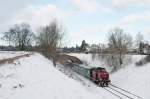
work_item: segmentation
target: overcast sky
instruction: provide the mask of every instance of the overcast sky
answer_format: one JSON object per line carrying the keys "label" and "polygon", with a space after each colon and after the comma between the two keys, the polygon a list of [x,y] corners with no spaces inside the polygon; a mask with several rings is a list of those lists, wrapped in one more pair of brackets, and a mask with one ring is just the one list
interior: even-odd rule
{"label": "overcast sky", "polygon": [[64,25],[67,33],[66,36],[66,45],[69,45],[80,44],[83,39],[87,41],[87,42],[91,44],[94,43],[105,43],[106,41],[108,31],[116,27],[124,28],[125,32],[129,33],[134,36],[133,37],[137,34],[136,33],[140,32],[144,35],[146,40],[150,39],[150,0],[0,0],[0,32],[5,32],[8,28],[17,23],[28,22],[32,27],[35,32],[39,26],[45,25],[49,23],[53,18],[57,18],[60,23]]}

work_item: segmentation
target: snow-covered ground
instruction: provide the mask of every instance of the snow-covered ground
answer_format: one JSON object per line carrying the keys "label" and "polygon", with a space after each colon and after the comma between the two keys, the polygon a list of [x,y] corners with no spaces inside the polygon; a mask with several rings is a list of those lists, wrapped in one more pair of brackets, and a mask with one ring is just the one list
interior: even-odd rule
{"label": "snow-covered ground", "polygon": [[[150,71],[150,63],[146,64],[143,66],[139,67],[135,66],[135,63],[140,60],[144,58],[146,56],[144,55],[132,55],[131,58],[131,63],[129,64],[125,67],[114,73],[110,75],[110,77],[112,84],[113,84],[125,89],[137,94],[141,96],[145,99],[150,99],[150,93],[149,95],[150,89],[150,75],[149,77]],[[84,61],[88,61],[89,66],[90,65],[93,65],[94,67],[95,64],[99,66],[104,66],[104,65],[105,64],[98,59],[96,57],[93,61],[92,56],[91,54],[83,54],[73,53],[69,55],[75,56]],[[102,65],[100,64],[104,64]]]}
{"label": "snow-covered ground", "polygon": [[[118,99],[117,97],[108,92],[102,88],[98,87],[88,80],[82,77],[79,78],[83,81],[81,81],[74,79],[66,75],[58,70],[58,69],[54,68],[52,62],[41,55],[37,53],[35,53],[29,57],[22,58],[18,60],[15,61],[16,64],[5,64],[0,67],[0,99]],[[141,96],[145,99],[149,99],[150,97],[149,93],[150,91],[150,76],[149,78],[150,70],[150,63],[145,66],[136,68],[134,64],[130,64],[132,65],[126,67],[115,73],[111,75],[110,74],[112,83],[126,89],[131,91]],[[133,56],[133,57],[135,61],[143,57],[141,56]],[[82,83],[81,82],[84,82],[84,84]]]}
{"label": "snow-covered ground", "polygon": [[96,66],[94,67],[100,66],[104,66],[105,65],[104,62],[100,61],[101,60],[97,57],[93,57],[95,56],[91,54],[79,53],[71,53],[67,55],[75,56],[81,60],[81,61],[86,62],[87,65]]}
{"label": "snow-covered ground", "polygon": [[0,51],[0,61],[2,59],[11,58],[17,56],[23,55],[29,52],[21,51]]}
{"label": "snow-covered ground", "polygon": [[150,63],[147,64],[141,67],[137,67],[135,66],[135,62],[141,58],[145,56],[135,55],[132,57],[133,63],[124,68],[123,68],[115,73],[111,75],[111,79],[112,83],[121,87],[125,89],[130,90],[137,93],[139,95],[144,97],[144,99],[150,99],[150,93],[149,95],[150,89]]}
{"label": "snow-covered ground", "polygon": [[[109,94],[105,91],[95,86],[95,88],[93,88],[93,86],[91,91],[90,88],[83,86],[82,84],[75,80],[65,75],[61,72],[55,68],[53,66],[52,62],[47,59],[39,54],[34,54],[29,57],[23,58],[20,59],[16,61],[16,64],[4,64],[4,65],[0,67],[0,85],[1,83],[0,92],[0,99],[93,99],[91,98],[98,99],[110,99],[110,96],[116,98],[112,95],[106,95]],[[88,82],[91,84],[93,83]]]}

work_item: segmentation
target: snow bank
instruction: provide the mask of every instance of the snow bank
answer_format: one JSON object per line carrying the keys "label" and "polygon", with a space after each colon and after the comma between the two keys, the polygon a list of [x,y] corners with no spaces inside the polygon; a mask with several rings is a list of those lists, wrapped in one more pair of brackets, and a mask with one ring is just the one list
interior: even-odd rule
{"label": "snow bank", "polygon": [[103,67],[104,66],[104,62],[103,62],[98,58],[94,57],[96,58],[93,58],[92,54],[78,53],[71,53],[67,55],[69,55],[74,56],[80,59],[82,61],[87,63],[85,64],[89,64],[88,65],[96,67],[101,66]]}
{"label": "snow bank", "polygon": [[17,56],[23,55],[29,52],[21,51],[0,51],[0,61],[2,59],[11,58]]}
{"label": "snow bank", "polygon": [[[90,81],[82,77],[79,79],[83,80],[84,84],[80,83],[80,82],[65,75],[61,72],[55,68],[53,66],[52,62],[41,55],[36,53],[36,54],[29,56],[31,57],[22,58],[18,60],[16,60],[14,64],[4,64],[4,65],[0,67],[0,99],[118,99],[117,97],[108,92],[102,88],[98,87],[95,85]],[[111,75],[110,74],[112,83],[116,85],[131,91],[141,96],[145,99],[149,99],[150,97],[149,93],[150,89],[150,80],[149,76],[150,72],[150,64],[145,65],[147,66],[139,67],[135,67],[134,63],[138,60],[139,60],[144,56],[133,56],[132,60],[134,60],[134,62],[133,63],[126,67]],[[96,65],[99,64],[95,62]]]}
{"label": "snow bank", "polygon": [[112,83],[119,86],[123,88],[131,91],[143,97],[143,99],[150,99],[150,93],[149,95],[150,89],[150,76],[149,78],[150,70],[150,63],[147,64],[140,67],[135,66],[135,62],[140,60],[141,59],[145,57],[145,56],[138,55],[134,55],[132,58],[133,61],[132,64],[128,65],[127,67],[123,68],[115,73],[111,75],[111,79]]}
{"label": "snow bank", "polygon": [[92,55],[92,54],[78,53],[71,53],[67,55],[69,55],[74,56],[78,58],[86,65],[88,65],[92,67],[102,67],[106,68],[106,69],[109,73],[111,70],[111,68],[105,64],[105,61],[101,61],[103,60],[99,58],[97,54],[94,54],[97,56]]}
{"label": "snow bank", "polygon": [[[110,99],[110,97],[115,97],[112,95],[107,96],[107,92],[103,90],[102,89],[97,92],[92,92],[94,91],[89,90],[81,84],[73,79],[70,78],[54,68],[51,61],[38,54],[36,54],[26,58],[22,58],[16,61],[16,64],[5,64],[4,66],[0,67],[0,82],[1,86],[0,91],[0,99],[93,99],[91,98],[98,99]],[[101,88],[94,87],[98,89],[97,90]]]}
{"label": "snow bank", "polygon": [[[139,95],[140,96],[144,98],[142,99],[150,99],[150,93],[149,95],[150,89],[150,79],[149,74],[150,76],[150,63],[147,64],[140,67],[135,66],[135,63],[140,60],[144,58],[146,56],[144,55],[132,55],[131,58],[131,63],[128,64],[128,65],[114,73],[110,75],[110,77],[112,84],[116,85],[120,87],[128,90],[134,93]],[[96,64],[97,66],[101,66],[101,64],[105,64],[102,61],[97,59],[93,60],[92,59],[92,55],[90,54],[83,54],[73,53],[69,55],[75,56],[82,60],[85,60],[89,62],[89,65]]]}

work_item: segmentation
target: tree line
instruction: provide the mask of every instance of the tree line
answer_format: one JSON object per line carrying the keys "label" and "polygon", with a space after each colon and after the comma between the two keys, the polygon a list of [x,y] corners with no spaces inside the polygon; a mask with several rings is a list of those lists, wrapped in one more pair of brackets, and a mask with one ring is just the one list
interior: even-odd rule
{"label": "tree line", "polygon": [[83,40],[81,46],[76,45],[76,47],[71,47],[71,50],[75,52],[81,52],[88,53],[86,52],[92,53],[92,59],[95,58],[100,57],[100,61],[102,58],[103,62],[104,60],[108,66],[111,67],[112,72],[116,71],[120,68],[121,68],[127,64],[131,61],[131,55],[126,55],[129,54],[144,54],[145,52],[144,53],[145,47],[147,51],[146,53],[150,53],[150,45],[147,43],[145,43],[143,36],[139,31],[135,37],[135,39],[134,40],[130,34],[125,32],[123,29],[119,28],[115,28],[111,30],[110,30],[107,35],[107,43],[105,44],[93,44],[91,45],[87,44],[85,40]]}
{"label": "tree line", "polygon": [[45,55],[47,57],[49,57],[50,53],[56,53],[56,48],[61,46],[63,37],[64,37],[65,32],[64,31],[63,25],[59,24],[57,20],[55,19],[47,25],[39,27],[36,32],[36,33],[33,32],[30,25],[27,23],[25,23],[17,24],[9,28],[6,32],[2,33],[2,35],[3,35],[1,39],[8,43],[9,46],[12,46],[16,48],[16,50],[26,51],[33,50],[38,51]]}
{"label": "tree line", "polygon": [[[35,33],[33,32],[30,25],[26,23],[17,24],[8,29],[7,31],[3,33],[3,37],[1,39],[7,42],[9,46],[12,46],[16,48],[16,50],[27,51],[34,50],[40,52],[47,57],[52,59],[55,60],[56,53],[57,53],[56,49],[61,47],[63,40],[63,39],[65,35],[65,31],[63,25],[59,24],[57,20],[55,19],[47,25],[39,27],[36,32],[38,33]],[[108,32],[107,39],[107,44],[101,44],[95,45],[97,44],[93,44],[90,46],[84,39],[82,42],[81,46],[76,45],[75,51],[76,50],[80,52],[87,52],[87,51],[89,47],[91,48],[91,52],[97,52],[100,54],[110,54],[109,57],[107,55],[107,63],[109,63],[109,64],[117,67],[114,67],[114,71],[115,70],[119,67],[116,66],[120,66],[123,64],[125,56],[126,53],[129,52],[129,49],[134,48],[133,45],[133,40],[132,36],[124,31],[123,29],[119,28],[115,28]],[[135,44],[137,47],[138,45],[139,53],[143,53],[144,49],[145,46],[149,46],[147,47],[150,51],[150,47],[148,44],[143,43],[144,39],[143,36],[140,32],[136,35]],[[70,48],[65,47],[63,51],[67,50],[66,51],[70,50],[71,52],[74,51],[74,47]]]}

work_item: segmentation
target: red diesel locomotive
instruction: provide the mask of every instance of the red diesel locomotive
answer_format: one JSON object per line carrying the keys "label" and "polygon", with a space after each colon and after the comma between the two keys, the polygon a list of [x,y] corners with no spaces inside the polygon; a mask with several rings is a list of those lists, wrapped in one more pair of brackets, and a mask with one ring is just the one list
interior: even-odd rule
{"label": "red diesel locomotive", "polygon": [[108,86],[110,82],[109,77],[109,73],[104,69],[106,68],[98,67],[91,67],[83,65],[75,64],[73,64],[72,67],[73,70],[83,76],[91,80],[95,83],[103,87],[106,86]]}

